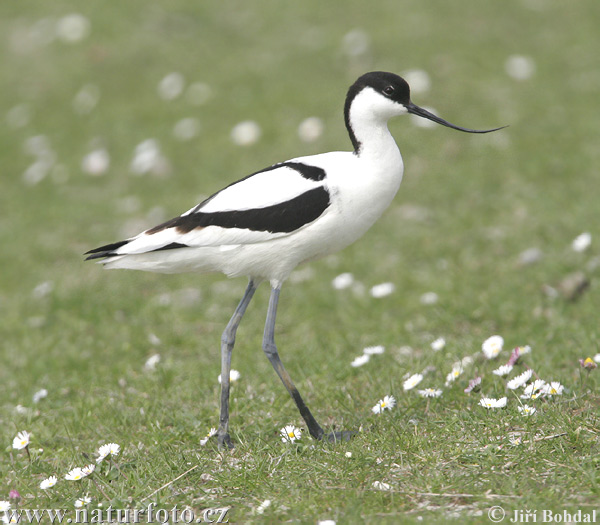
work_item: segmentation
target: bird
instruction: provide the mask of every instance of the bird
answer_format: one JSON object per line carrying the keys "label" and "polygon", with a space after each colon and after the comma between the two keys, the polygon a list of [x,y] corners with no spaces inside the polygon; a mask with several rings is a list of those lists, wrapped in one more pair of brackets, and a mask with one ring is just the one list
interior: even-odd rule
{"label": "bird", "polygon": [[332,442],[350,439],[356,432],[344,431],[326,433],[313,416],[281,361],[275,339],[275,322],[282,286],[297,265],[318,259],[343,249],[361,237],[380,217],[392,201],[402,181],[404,166],[400,151],[388,128],[388,119],[409,113],[462,132],[482,134],[496,131],[504,127],[480,130],[457,126],[416,105],[411,101],[409,84],[401,77],[391,72],[373,71],[361,75],[348,89],[344,106],[344,121],[353,149],[298,157],[274,164],[232,183],[180,215],[148,229],[133,237],[88,251],[86,261],[99,259],[106,269],[131,269],[165,273],[196,272],[220,272],[230,277],[247,276],[248,283],[243,296],[221,335],[221,385],[219,426],[217,431],[218,447],[232,449],[229,424],[229,407],[231,359],[238,327],[258,286],[266,280],[271,286],[263,337],[262,349],[298,408],[312,438]]}

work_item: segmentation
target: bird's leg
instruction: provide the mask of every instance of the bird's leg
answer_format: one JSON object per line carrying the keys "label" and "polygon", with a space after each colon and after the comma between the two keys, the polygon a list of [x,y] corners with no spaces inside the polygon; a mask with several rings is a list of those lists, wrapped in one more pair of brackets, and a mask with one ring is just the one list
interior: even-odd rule
{"label": "bird's leg", "polygon": [[257,286],[251,278],[243,296],[221,337],[221,390],[220,421],[217,434],[219,446],[233,447],[229,434],[229,404],[230,382],[231,356],[235,341],[236,332],[240,322],[256,290]]}
{"label": "bird's leg", "polygon": [[318,440],[323,438],[324,432],[312,415],[283,365],[278,354],[274,338],[274,332],[277,309],[280,291],[280,287],[272,287],[266,321],[263,340],[263,350],[286,388],[294,400],[300,412],[308,427],[310,433],[312,437]]}

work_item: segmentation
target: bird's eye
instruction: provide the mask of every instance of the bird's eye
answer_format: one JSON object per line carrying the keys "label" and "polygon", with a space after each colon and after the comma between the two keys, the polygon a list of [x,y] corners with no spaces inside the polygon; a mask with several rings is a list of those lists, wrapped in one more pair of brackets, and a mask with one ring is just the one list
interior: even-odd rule
{"label": "bird's eye", "polygon": [[383,89],[383,93],[386,95],[391,96],[394,92],[395,91],[394,87],[390,85],[391,86],[387,86]]}

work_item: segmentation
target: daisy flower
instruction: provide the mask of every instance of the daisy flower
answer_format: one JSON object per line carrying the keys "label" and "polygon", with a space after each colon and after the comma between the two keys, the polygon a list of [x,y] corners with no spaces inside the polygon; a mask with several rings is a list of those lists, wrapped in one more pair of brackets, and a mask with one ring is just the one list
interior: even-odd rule
{"label": "daisy flower", "polygon": [[263,501],[255,510],[256,514],[263,514],[266,509],[271,505],[271,500],[267,499]]}
{"label": "daisy flower", "polygon": [[343,273],[333,278],[332,285],[335,289],[340,290],[348,288],[354,283],[354,278],[353,274],[349,273]]}
{"label": "daisy flower", "polygon": [[383,399],[379,400],[377,404],[372,408],[373,413],[378,414],[382,413],[385,409],[390,410],[396,405],[396,401],[394,397],[386,395]]}
{"label": "daisy flower", "polygon": [[418,373],[411,375],[409,378],[404,381],[403,385],[403,389],[406,391],[413,389],[416,386],[422,381],[423,377],[423,375],[419,373]]}
{"label": "daisy flower", "polygon": [[68,480],[72,481],[76,481],[80,480],[86,476],[88,474],[84,474],[81,468],[77,467],[70,471],[65,475],[65,479]]}
{"label": "daisy flower", "polygon": [[48,396],[48,392],[47,389],[42,389],[36,392],[35,392],[32,398],[33,402],[37,403]]}
{"label": "daisy flower", "polygon": [[522,438],[523,437],[514,435],[509,437],[509,443],[513,446],[518,446],[522,444]]}
{"label": "daisy flower", "polygon": [[597,368],[598,365],[596,363],[591,357],[587,357],[584,361],[584,359],[579,359],[579,362],[581,366],[585,369],[589,370]]}
{"label": "daisy flower", "polygon": [[292,425],[287,425],[280,430],[280,434],[281,436],[282,442],[287,443],[285,442],[293,443],[301,438],[302,433],[302,429],[296,427]]}
{"label": "daisy flower", "polygon": [[513,367],[512,365],[506,364],[508,365],[503,365],[498,368],[492,372],[494,374],[502,377],[507,375],[512,371]]}
{"label": "daisy flower", "polygon": [[475,391],[479,390],[482,380],[482,378],[483,377],[479,376],[475,378],[471,380],[470,380],[468,385],[464,390],[465,393],[470,393],[470,392],[475,390]]}
{"label": "daisy flower", "polygon": [[546,395],[562,395],[564,390],[564,387],[560,382],[554,381],[548,384],[544,385],[543,389],[543,393]]}
{"label": "daisy flower", "polygon": [[529,369],[524,372],[508,381],[507,384],[507,388],[513,390],[524,386],[531,377],[533,373],[533,370]]}
{"label": "daisy flower", "polygon": [[6,512],[10,510],[11,509],[11,505],[10,502],[6,501],[0,501],[0,512]]}
{"label": "daisy flower", "polygon": [[447,374],[446,381],[446,386],[448,386],[458,378],[463,372],[463,368],[461,363],[455,363],[452,368],[451,372]]}
{"label": "daisy flower", "polygon": [[372,297],[377,298],[381,298],[387,296],[391,294],[395,291],[395,286],[392,282],[387,282],[376,285],[371,288],[369,292]]}
{"label": "daisy flower", "polygon": [[592,238],[591,233],[585,232],[575,238],[572,242],[572,249],[577,252],[582,252],[586,250],[591,244]]}
{"label": "daisy flower", "polygon": [[441,396],[443,391],[441,389],[427,388],[422,390],[418,390],[418,394],[423,397],[434,397],[436,398]]}
{"label": "daisy flower", "polygon": [[205,437],[200,440],[200,445],[204,447],[211,437],[217,434],[217,429],[213,427],[209,430],[209,431]]}
{"label": "daisy flower", "polygon": [[[230,382],[234,382],[236,381],[241,377],[241,373],[235,369],[231,369],[229,377],[230,377]],[[219,374],[218,379],[219,384],[221,384],[221,374]]]}
{"label": "daisy flower", "polygon": [[96,463],[99,463],[104,460],[107,456],[112,455],[118,455],[120,451],[120,445],[113,443],[103,444],[97,451],[99,457],[96,459]]}
{"label": "daisy flower", "polygon": [[86,477],[92,474],[94,471],[96,467],[96,465],[94,464],[89,464],[80,469],[84,477]]}
{"label": "daisy flower", "polygon": [[13,440],[12,447],[15,449],[20,450],[28,447],[30,440],[30,434],[26,431],[20,431]]}
{"label": "daisy flower", "polygon": [[77,499],[74,504],[75,508],[81,508],[91,503],[92,499],[88,496],[90,495],[86,495],[81,498]]}
{"label": "daisy flower", "polygon": [[480,399],[479,405],[484,407],[488,409],[495,408],[504,408],[507,403],[507,397],[503,397],[499,399],[489,398],[484,398]]}
{"label": "daisy flower", "polygon": [[523,356],[531,353],[531,347],[528,345],[523,346],[515,347],[512,352],[507,364],[511,365],[515,365],[518,360]]}
{"label": "daisy flower", "polygon": [[436,352],[441,350],[445,347],[446,343],[445,339],[441,337],[434,340],[431,344],[431,346],[432,350],[436,351]]}
{"label": "daisy flower", "polygon": [[351,362],[351,366],[356,368],[357,367],[363,366],[365,364],[369,361],[370,357],[367,353],[357,357]]}
{"label": "daisy flower", "polygon": [[372,485],[372,487],[376,490],[387,491],[391,490],[391,485],[387,483],[378,481],[374,481]]}
{"label": "daisy flower", "polygon": [[533,415],[536,411],[537,410],[535,407],[531,407],[528,405],[518,406],[518,410],[522,415],[526,416],[530,416]]}
{"label": "daisy flower", "polygon": [[532,383],[531,383],[525,387],[524,393],[520,397],[523,399],[535,399],[541,395],[543,395],[546,384],[545,380],[537,379]]}
{"label": "daisy flower", "polygon": [[45,490],[54,486],[57,482],[57,477],[55,476],[51,476],[41,482],[40,484],[40,488],[44,490]]}
{"label": "daisy flower", "polygon": [[381,345],[377,345],[379,346],[375,346],[365,347],[363,351],[364,355],[376,355],[383,354],[385,351],[385,347]]}
{"label": "daisy flower", "polygon": [[492,359],[498,356],[502,349],[503,348],[504,340],[500,335],[494,335],[485,340],[482,345],[482,350],[484,354],[487,359]]}
{"label": "daisy flower", "polygon": [[153,355],[147,359],[143,367],[145,371],[154,371],[156,368],[161,359],[161,358],[160,354],[155,354]]}

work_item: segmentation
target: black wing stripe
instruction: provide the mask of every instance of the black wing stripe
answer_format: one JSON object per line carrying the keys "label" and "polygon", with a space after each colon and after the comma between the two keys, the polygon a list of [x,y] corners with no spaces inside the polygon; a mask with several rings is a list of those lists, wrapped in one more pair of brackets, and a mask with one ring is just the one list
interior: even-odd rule
{"label": "black wing stripe", "polygon": [[236,228],[275,233],[289,233],[316,219],[326,210],[330,203],[330,197],[328,192],[324,187],[320,186],[304,193],[290,200],[263,208],[206,213],[202,212],[197,212],[174,218],[147,231],[148,234],[153,234],[168,228],[176,228],[178,232],[184,234],[196,229],[213,225],[225,228]]}
{"label": "black wing stripe", "polygon": [[251,174],[227,186],[221,190],[207,198],[196,206],[191,213],[195,213],[199,210],[223,191],[234,185],[244,181],[256,175],[278,169],[282,167],[287,167],[295,170],[302,176],[307,179],[315,181],[322,181],[326,176],[326,172],[321,168],[298,162],[286,162],[282,163],[276,164]]}
{"label": "black wing stripe", "polygon": [[84,255],[93,254],[101,252],[111,252],[130,242],[130,240],[123,240],[125,241],[121,241],[106,245],[100,247],[89,251],[84,254]]}

